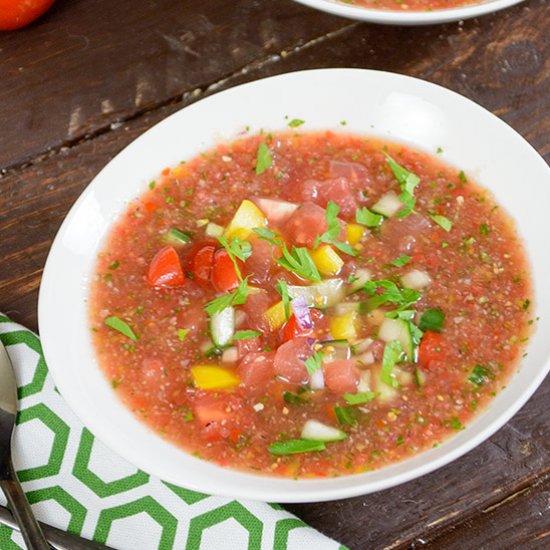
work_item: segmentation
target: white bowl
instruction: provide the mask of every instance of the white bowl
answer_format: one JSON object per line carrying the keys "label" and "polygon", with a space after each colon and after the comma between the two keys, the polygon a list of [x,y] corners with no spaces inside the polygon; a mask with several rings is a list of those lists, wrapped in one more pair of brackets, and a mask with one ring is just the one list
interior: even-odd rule
{"label": "white bowl", "polygon": [[468,99],[431,83],[404,76],[371,70],[327,69],[286,74],[239,86],[202,100],[174,114],[144,133],[111,161],[92,181],[69,212],[54,242],[45,267],[39,299],[39,324],[46,361],[60,392],[85,425],[117,453],[140,468],[170,482],[204,492],[234,497],[281,502],[321,501],[354,496],[384,489],[423,475],[446,464],[472,449],[504,425],[532,394],[550,369],[550,315],[542,316],[522,367],[491,405],[464,430],[438,447],[405,461],[373,472],[330,479],[296,480],[255,475],[224,468],[196,458],[169,443],[145,426],[121,403],[97,364],[90,336],[87,298],[97,255],[114,221],[163,168],[192,157],[222,140],[234,138],[248,124],[252,131],[287,129],[287,117],[305,119],[305,130],[326,129],[375,135],[433,152],[443,147],[443,159],[465,170],[489,189],[516,220],[532,261],[537,311],[550,311],[550,257],[548,210],[550,202],[550,169],[532,147],[504,122]]}
{"label": "white bowl", "polygon": [[355,5],[345,4],[339,0],[293,0],[302,4],[336,15],[353,19],[382,24],[415,26],[444,23],[463,20],[498,11],[518,3],[524,0],[490,0],[456,8],[435,10],[430,12],[424,11],[384,10],[370,9]]}

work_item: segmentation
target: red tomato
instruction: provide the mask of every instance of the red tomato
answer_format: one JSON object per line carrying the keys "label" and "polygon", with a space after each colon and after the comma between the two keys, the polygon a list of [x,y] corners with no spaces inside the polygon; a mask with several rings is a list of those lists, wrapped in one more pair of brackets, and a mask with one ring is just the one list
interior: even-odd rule
{"label": "red tomato", "polygon": [[14,30],[23,27],[33,21],[47,11],[55,1],[53,0],[0,0],[0,30]]}
{"label": "red tomato", "polygon": [[329,327],[323,314],[320,310],[313,308],[309,310],[313,326],[309,329],[305,329],[301,328],[294,314],[292,314],[282,330],[282,338],[285,342],[300,336],[319,336],[319,332],[324,328]]}
{"label": "red tomato", "polygon": [[337,394],[352,393],[356,391],[359,379],[359,375],[353,361],[349,360],[340,360],[327,364],[324,368],[325,385],[332,391]]}
{"label": "red tomato", "polygon": [[297,337],[290,341],[283,344],[277,349],[274,362],[275,373],[288,382],[297,384],[304,383],[308,380],[309,376],[304,362],[312,355],[313,351],[311,345],[306,337]]}
{"label": "red tomato", "polygon": [[148,282],[151,286],[160,287],[173,287],[182,286],[185,280],[181,266],[179,257],[175,249],[171,246],[167,246],[160,250],[155,256],[151,262],[147,275]]}
{"label": "red tomato", "polygon": [[438,333],[431,331],[424,332],[424,334],[419,347],[419,363],[426,368],[430,368],[430,363],[440,361],[445,358],[445,351],[442,336]]}
{"label": "red tomato", "polygon": [[209,285],[210,281],[214,258],[215,246],[211,244],[207,244],[198,249],[192,258],[191,265],[191,271],[193,274],[193,280],[200,286],[204,287]]}
{"label": "red tomato", "polygon": [[[225,249],[218,249],[214,255],[214,263],[212,273],[212,282],[215,288],[219,292],[229,292],[235,290],[239,285],[239,279],[233,262],[228,253]],[[237,264],[242,273],[242,271],[244,265],[241,260],[236,259]]]}
{"label": "red tomato", "polygon": [[241,380],[244,385],[248,387],[252,386],[261,389],[274,377],[274,370],[273,363],[276,352],[273,351],[269,352],[256,352],[248,353],[239,364],[238,369]]}

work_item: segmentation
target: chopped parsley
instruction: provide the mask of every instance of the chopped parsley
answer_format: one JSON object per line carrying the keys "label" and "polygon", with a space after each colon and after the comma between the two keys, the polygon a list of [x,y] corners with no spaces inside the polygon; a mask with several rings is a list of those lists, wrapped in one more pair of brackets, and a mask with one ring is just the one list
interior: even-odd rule
{"label": "chopped parsley", "polygon": [[285,316],[285,318],[287,321],[290,317],[290,297],[287,283],[284,279],[280,279],[275,286],[275,288],[282,298]]}
{"label": "chopped parsley", "polygon": [[293,118],[288,124],[289,127],[294,128],[298,127],[304,124],[305,122],[306,121],[297,118]]}
{"label": "chopped parsley", "polygon": [[184,341],[187,335],[189,334],[190,330],[191,329],[181,329],[181,328],[177,330],[178,339],[181,341]]}
{"label": "chopped parsley", "polygon": [[[405,288],[400,290],[394,282],[387,280],[378,280],[374,281],[367,281],[361,289],[371,296],[368,302],[368,308],[371,310],[387,303],[392,303],[404,308],[406,308],[420,299],[420,293],[414,290]],[[376,293],[379,288],[383,289],[383,293]]]}
{"label": "chopped parsley", "polygon": [[237,305],[241,305],[245,303],[248,296],[248,278],[241,280],[238,288],[232,293],[225,294],[213,299],[204,306],[207,313],[211,316],[222,311],[230,306]]}
{"label": "chopped parsley", "polygon": [[269,452],[276,455],[284,455],[301,453],[315,451],[321,451],[326,449],[325,445],[322,441],[318,441],[299,439],[289,440],[272,443],[268,448]]}
{"label": "chopped parsley", "polygon": [[531,302],[529,301],[531,300],[527,299],[523,302],[522,307],[524,310],[528,310],[529,307]]}
{"label": "chopped parsley", "polygon": [[119,332],[134,341],[139,339],[131,328],[126,322],[115,316],[112,316],[104,319],[104,323],[108,326]]}
{"label": "chopped parsley", "polygon": [[481,386],[484,382],[493,378],[494,376],[492,372],[488,367],[478,364],[477,363],[472,370],[468,379],[471,383],[477,386]]}
{"label": "chopped parsley", "polygon": [[489,225],[486,223],[484,223],[479,226],[479,231],[481,235],[488,236],[490,232]]}
{"label": "chopped parsley", "polygon": [[463,170],[461,170],[458,175],[459,180],[463,183],[465,183],[467,182],[467,178]]}
{"label": "chopped parsley", "polygon": [[115,270],[120,266],[120,262],[117,260],[116,260],[112,262],[108,267],[109,270]]}
{"label": "chopped parsley", "polygon": [[233,340],[242,340],[254,338],[260,336],[261,333],[257,331],[253,330],[240,330],[235,333],[233,337]]}
{"label": "chopped parsley", "polygon": [[404,208],[398,212],[397,217],[402,219],[414,211],[415,202],[414,195],[414,190],[420,182],[420,178],[415,174],[407,170],[398,164],[391,156],[384,152],[385,156],[394,176],[400,185],[401,189],[401,194],[399,198],[404,205]]}
{"label": "chopped parsley", "polygon": [[352,407],[348,407],[334,406],[334,412],[336,417],[338,421],[341,425],[353,425],[357,424],[357,414],[358,416],[357,410]]}
{"label": "chopped parsley", "polygon": [[425,311],[420,318],[419,327],[424,330],[439,332],[442,330],[445,318],[444,312],[439,308],[433,308]]}
{"label": "chopped parsley", "polygon": [[393,265],[397,267],[402,267],[406,265],[406,264],[410,262],[411,258],[410,256],[403,254],[394,260],[390,262]]}
{"label": "chopped parsley", "polygon": [[261,142],[258,148],[256,162],[255,167],[255,171],[256,175],[260,175],[264,173],[272,164],[272,157],[268,147],[265,142]]}
{"label": "chopped parsley", "polygon": [[286,269],[304,278],[317,282],[321,282],[321,276],[306,247],[297,247],[293,246],[290,252],[285,243],[283,246],[283,256],[277,260],[277,263]]}
{"label": "chopped parsley", "polygon": [[371,391],[367,392],[363,392],[354,394],[348,393],[344,394],[343,396],[345,400],[348,404],[353,405],[363,404],[368,402],[372,400],[376,397],[376,393]]}
{"label": "chopped parsley", "polygon": [[286,403],[294,405],[303,404],[307,403],[307,400],[303,398],[296,394],[286,391],[283,394],[283,398]]}
{"label": "chopped parsley", "polygon": [[365,207],[356,209],[356,222],[367,227],[378,227],[383,221],[384,217],[371,211]]}
{"label": "chopped parsley", "polygon": [[465,428],[464,426],[460,421],[458,417],[454,416],[450,419],[449,425],[450,427],[455,430],[462,430]]}
{"label": "chopped parsley", "polygon": [[449,219],[444,216],[440,215],[433,215],[431,216],[430,216],[433,221],[441,227],[448,233],[451,229],[453,224],[452,223]]}
{"label": "chopped parsley", "polygon": [[317,237],[315,244],[316,248],[320,242],[331,244],[343,252],[349,255],[356,256],[357,252],[347,243],[341,242],[337,240],[341,230],[340,223],[337,218],[340,208],[336,203],[331,200],[328,204],[326,209],[325,216],[327,224],[327,229],[322,235]]}
{"label": "chopped parsley", "polygon": [[314,374],[317,371],[321,369],[323,357],[322,353],[318,351],[314,351],[312,356],[308,357],[305,362],[305,364],[307,371],[310,376]]}
{"label": "chopped parsley", "polygon": [[282,242],[280,236],[280,235],[269,229],[264,227],[256,227],[258,228],[253,228],[253,232],[257,234],[259,238],[266,241],[275,246],[282,246]]}

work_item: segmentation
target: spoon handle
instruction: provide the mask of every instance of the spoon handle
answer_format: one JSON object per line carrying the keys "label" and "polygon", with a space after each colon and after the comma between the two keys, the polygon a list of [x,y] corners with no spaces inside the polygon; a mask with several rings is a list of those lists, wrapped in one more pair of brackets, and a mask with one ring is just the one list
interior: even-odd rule
{"label": "spoon handle", "polygon": [[17,522],[28,550],[50,550],[50,546],[46,540],[29,504],[18,479],[11,460],[9,459],[7,479],[0,479],[0,485],[5,494],[13,515]]}

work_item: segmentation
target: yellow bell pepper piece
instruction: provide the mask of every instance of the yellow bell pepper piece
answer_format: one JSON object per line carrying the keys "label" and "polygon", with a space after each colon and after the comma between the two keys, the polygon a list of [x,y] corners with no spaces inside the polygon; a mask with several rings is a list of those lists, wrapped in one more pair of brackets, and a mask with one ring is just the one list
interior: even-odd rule
{"label": "yellow bell pepper piece", "polygon": [[348,243],[352,246],[356,244],[360,241],[364,234],[364,227],[358,224],[351,223],[346,225],[346,236]]}
{"label": "yellow bell pepper piece", "polygon": [[271,330],[275,331],[279,329],[283,326],[286,321],[285,308],[282,300],[275,304],[268,309],[264,314],[264,316],[268,322]]}
{"label": "yellow bell pepper piece", "polygon": [[335,250],[330,245],[324,245],[315,250],[310,252],[311,258],[321,274],[331,276],[337,274],[344,264],[344,262]]}
{"label": "yellow bell pepper piece", "polygon": [[357,338],[357,332],[356,325],[357,313],[353,311],[341,315],[332,317],[329,322],[330,331],[333,339],[340,340],[353,340]]}
{"label": "yellow bell pepper piece", "polygon": [[237,237],[244,241],[252,232],[252,228],[262,227],[266,225],[266,217],[255,204],[248,200],[243,200],[226,229],[225,235],[228,239],[230,238]]}
{"label": "yellow bell pepper piece", "polygon": [[202,389],[209,390],[227,390],[236,386],[240,383],[240,379],[232,370],[225,368],[212,365],[199,365],[191,368],[192,375],[196,386]]}

